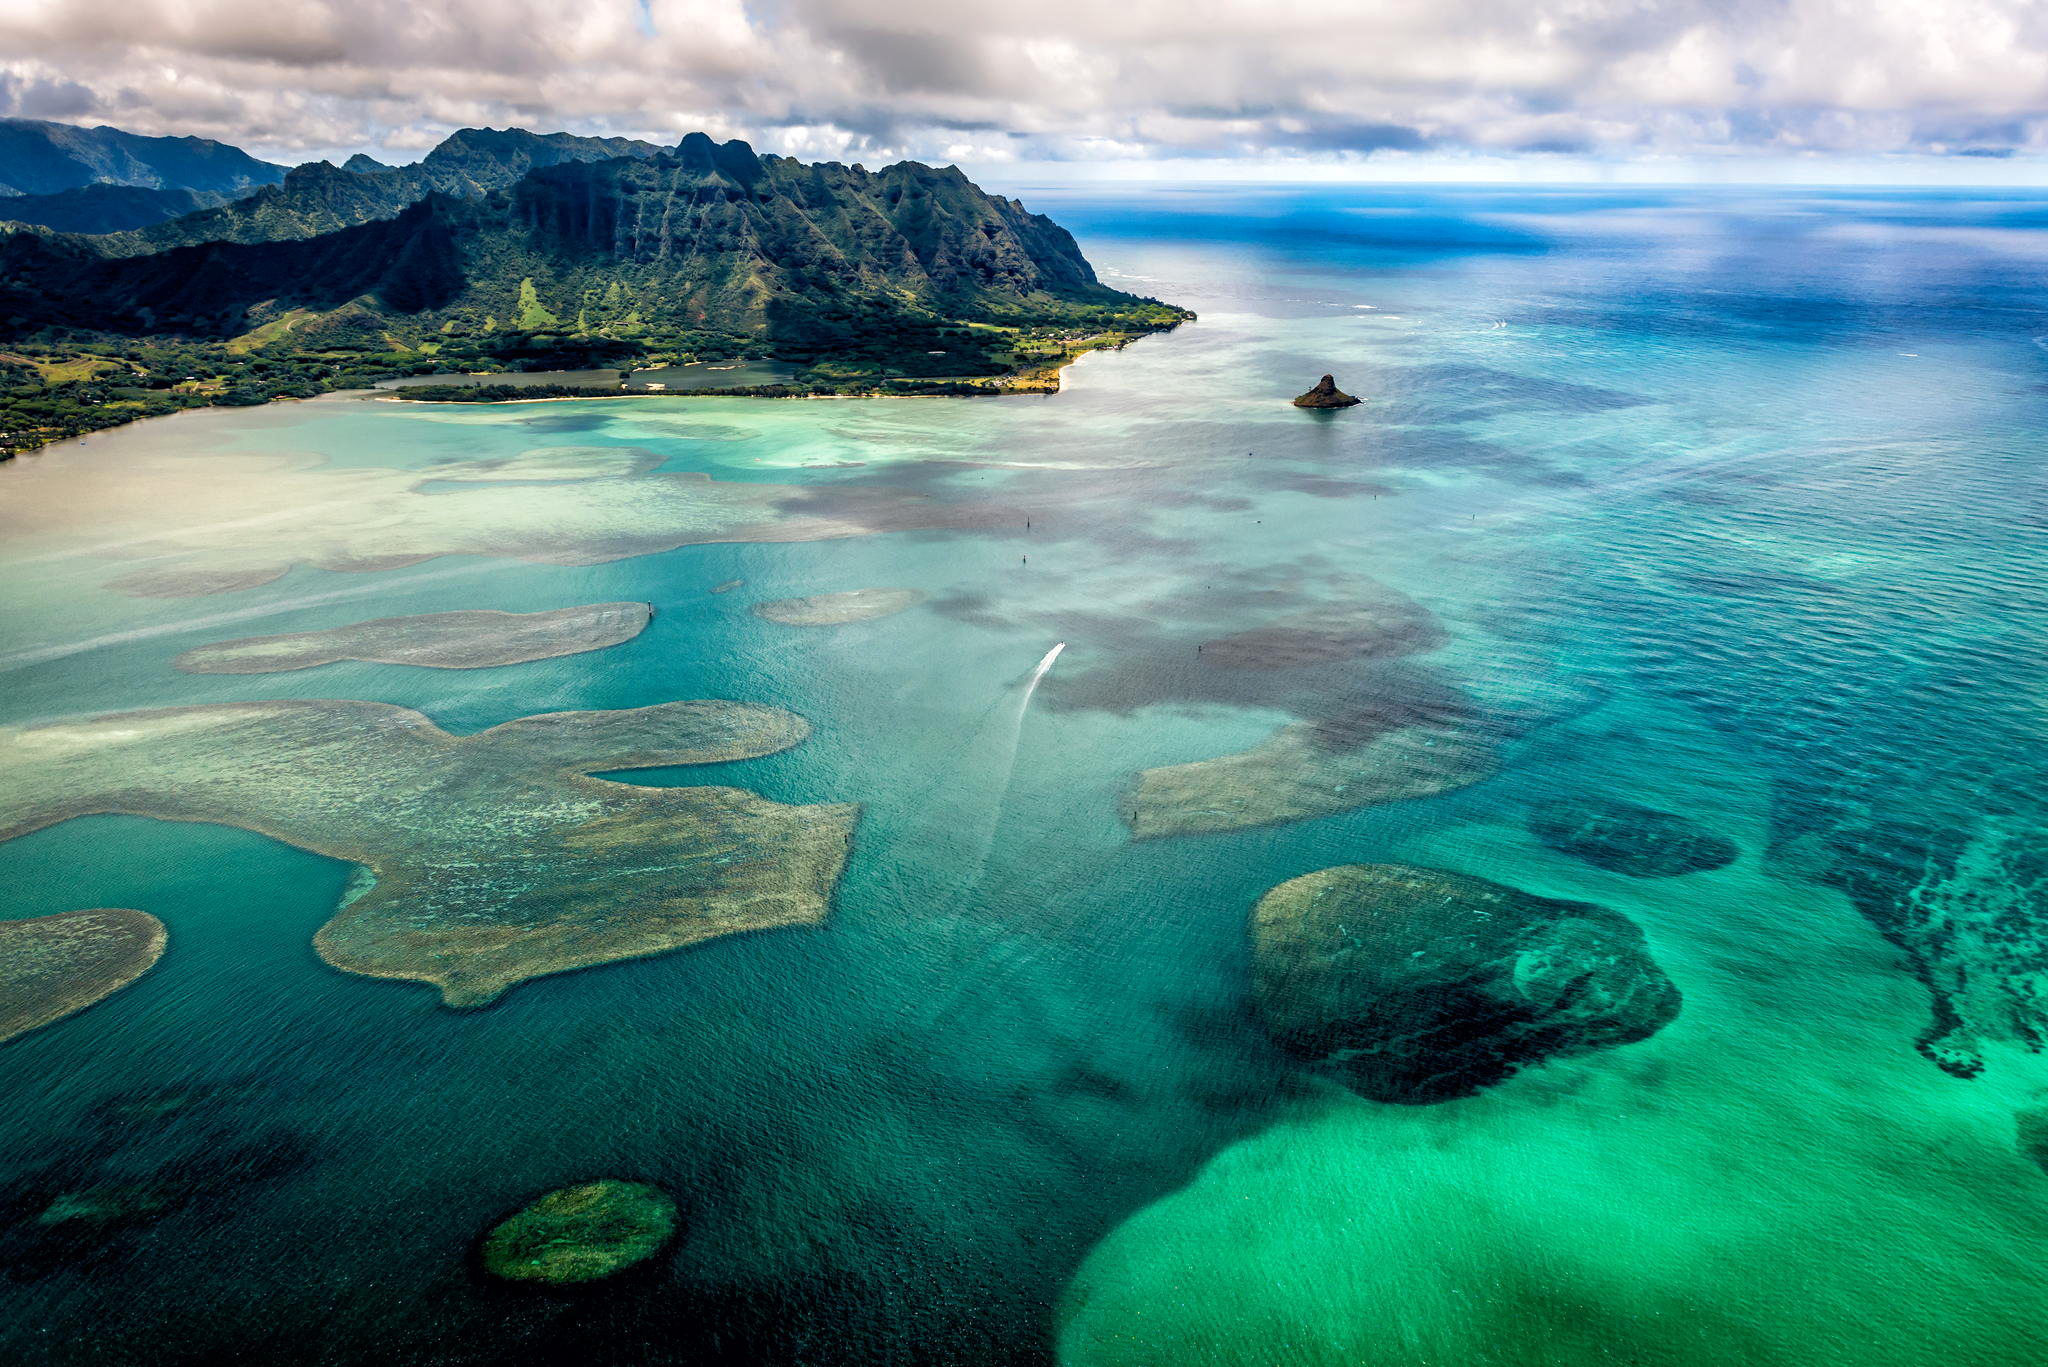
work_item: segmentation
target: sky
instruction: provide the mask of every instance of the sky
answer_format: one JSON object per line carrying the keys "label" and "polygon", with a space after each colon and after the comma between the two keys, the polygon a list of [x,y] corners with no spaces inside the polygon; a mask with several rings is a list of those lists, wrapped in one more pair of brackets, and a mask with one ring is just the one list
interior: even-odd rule
{"label": "sky", "polygon": [[238,0],[0,0],[0,114],[219,138],[285,163],[365,151],[386,161],[411,161],[457,126],[514,126],[672,140],[695,128],[808,160],[953,162],[1009,182],[1107,179],[1484,179],[2048,183],[2048,0],[1038,0]]}

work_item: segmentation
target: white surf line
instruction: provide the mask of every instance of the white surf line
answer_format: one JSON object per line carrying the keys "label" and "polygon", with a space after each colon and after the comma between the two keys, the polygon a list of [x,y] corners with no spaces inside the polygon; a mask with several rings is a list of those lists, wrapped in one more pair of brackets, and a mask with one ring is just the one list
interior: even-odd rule
{"label": "white surf line", "polygon": [[[237,610],[108,633],[81,641],[37,646],[0,654],[0,672],[42,663],[112,645],[126,644],[195,630],[228,625],[292,611],[369,597],[393,587],[391,579],[359,587],[309,595],[281,602],[254,604]],[[453,567],[410,576],[400,582],[408,584],[482,574],[490,564]]]}

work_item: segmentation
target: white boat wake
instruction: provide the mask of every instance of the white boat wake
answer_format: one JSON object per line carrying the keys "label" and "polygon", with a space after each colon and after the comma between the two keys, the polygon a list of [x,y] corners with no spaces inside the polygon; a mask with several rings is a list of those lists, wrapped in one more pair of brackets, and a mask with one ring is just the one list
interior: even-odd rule
{"label": "white boat wake", "polygon": [[978,831],[969,868],[971,872],[964,885],[969,890],[979,886],[1012,784],[1024,720],[1037,689],[1065,648],[1065,642],[1052,646],[1036,665],[1024,684],[1006,725],[996,732],[994,746],[983,758],[985,773],[1000,774],[1000,782],[986,806],[986,819]]}

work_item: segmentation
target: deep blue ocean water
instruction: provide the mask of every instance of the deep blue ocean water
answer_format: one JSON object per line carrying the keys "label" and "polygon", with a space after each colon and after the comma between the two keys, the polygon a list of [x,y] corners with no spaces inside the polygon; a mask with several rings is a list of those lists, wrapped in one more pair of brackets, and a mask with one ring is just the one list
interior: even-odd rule
{"label": "deep blue ocean water", "polygon": [[[763,760],[624,775],[632,782],[740,785],[779,801],[863,804],[831,920],[527,982],[484,1011],[448,1012],[422,987],[335,972],[309,944],[344,894],[350,867],[238,828],[87,815],[0,844],[0,916],[135,906],[170,925],[166,958],[132,987],[0,1050],[0,1359],[41,1364],[667,1362],[1206,1364],[2036,1364],[2048,1356],[2048,1180],[2017,1120],[2048,1092],[2048,764],[2048,224],[2036,199],[1975,192],[1171,189],[1133,197],[1049,191],[1028,201],[1072,228],[1108,283],[1197,309],[1199,322],[1077,364],[1051,399],[817,402],[639,400],[474,408],[336,399],[151,421],[0,466],[0,723],[257,698],[363,699],[414,707],[458,735],[535,713],[712,697],[775,703],[811,720],[810,740]],[[1474,1098],[1418,1108],[1368,1102],[1289,1063],[1250,1016],[1245,913],[1266,888],[1319,867],[1390,860],[1467,872],[1627,914],[1685,997],[1679,1018],[1648,1041],[1534,1067]],[[1290,723],[1447,714],[1489,757],[1462,787],[1276,825],[1135,841],[1119,814],[1141,770],[1242,752]],[[274,676],[186,676],[169,661],[204,642],[460,608],[536,609],[619,599],[654,603],[649,631],[610,650],[475,672],[348,663]],[[598,1175],[655,1181],[679,1196],[687,1231],[658,1263],[574,1295],[491,1284],[474,1265],[477,1234],[542,1190]],[[615,480],[467,483],[400,472],[569,447],[651,450],[666,471],[799,488],[781,514],[846,520],[835,539],[654,547],[678,512]],[[1595,868],[1533,838],[1534,806],[1618,800],[1685,816],[1741,848],[1726,868],[1656,880]],[[1194,647],[1392,590],[1427,609],[1438,634],[1411,655],[1214,669]],[[876,622],[800,630],[750,614],[754,601],[864,587],[921,589],[920,606]],[[169,1208],[85,1234],[41,1222],[55,1195],[124,1184],[175,1185]],[[117,577],[291,565],[257,587],[167,599],[107,588]],[[1365,404],[1331,415],[1286,403],[1326,371]],[[295,778],[343,808],[380,795],[310,765]],[[293,765],[293,756],[221,753],[218,765]]]}

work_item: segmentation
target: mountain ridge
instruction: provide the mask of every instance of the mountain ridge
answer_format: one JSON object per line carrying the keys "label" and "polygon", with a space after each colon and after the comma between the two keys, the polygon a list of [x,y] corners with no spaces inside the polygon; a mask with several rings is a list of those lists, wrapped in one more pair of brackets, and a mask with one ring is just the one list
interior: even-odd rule
{"label": "mountain ridge", "polygon": [[[0,196],[45,195],[95,184],[120,184],[152,189],[189,189],[233,194],[282,180],[286,168],[258,159],[232,145],[205,138],[139,135],[107,126],[92,127],[21,118],[0,118]],[[0,216],[4,216],[4,200],[0,200]]]}
{"label": "mountain ridge", "polygon": [[129,231],[216,207],[233,197],[220,191],[148,187],[101,182],[45,194],[0,196],[0,224],[11,222],[43,227],[66,233],[105,235]]}
{"label": "mountain ridge", "polygon": [[[1091,306],[1119,308],[1144,302],[1101,285],[1069,233],[1010,199],[986,195],[957,170],[904,162],[879,170],[756,155],[748,145],[692,134],[672,151],[534,167],[507,186],[468,196],[433,190],[386,218],[380,172],[349,172],[321,163],[295,169],[283,187],[188,218],[231,214],[278,230],[251,240],[217,238],[111,257],[74,237],[16,232],[0,243],[0,308],[15,333],[31,324],[138,334],[162,331],[229,340],[301,309],[324,313],[350,306],[420,330],[562,332],[618,338],[703,330],[809,345],[880,314],[900,313],[993,324],[1076,317]],[[288,203],[357,222],[321,233],[264,210]]]}
{"label": "mountain ridge", "polygon": [[564,133],[536,134],[524,129],[464,128],[448,136],[417,163],[390,167],[358,153],[339,167],[322,160],[290,168],[278,182],[242,198],[130,231],[106,235],[95,247],[108,255],[134,255],[215,241],[251,243],[311,237],[394,215],[432,192],[472,197],[507,187],[532,171],[560,164],[658,155],[667,150],[655,144],[624,138],[598,138]]}

